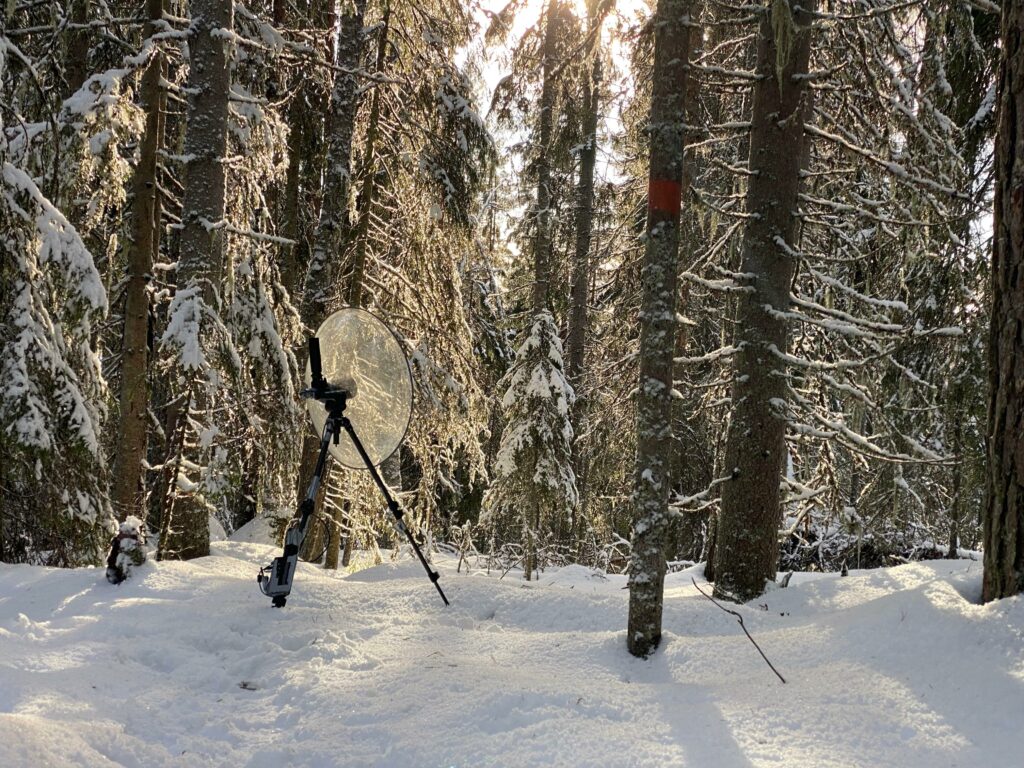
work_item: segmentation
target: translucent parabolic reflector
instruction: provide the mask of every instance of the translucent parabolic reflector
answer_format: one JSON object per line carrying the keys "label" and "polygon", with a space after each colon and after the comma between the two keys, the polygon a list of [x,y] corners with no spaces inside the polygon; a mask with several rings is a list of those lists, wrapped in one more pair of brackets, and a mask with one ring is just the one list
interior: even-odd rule
{"label": "translucent parabolic reflector", "polygon": [[[409,365],[397,338],[390,328],[372,314],[362,309],[346,308],[334,313],[323,322],[316,334],[320,344],[323,375],[331,385],[342,386],[356,393],[348,399],[345,413],[373,463],[377,466],[393,454],[404,438],[409,424],[412,407],[412,381]],[[355,469],[365,469],[365,465],[347,434],[343,430],[338,443],[330,445],[330,453],[344,466]],[[317,433],[322,434],[327,417],[326,409],[321,402],[310,399],[305,402]],[[310,387],[311,371],[308,361],[305,373],[305,386]]]}

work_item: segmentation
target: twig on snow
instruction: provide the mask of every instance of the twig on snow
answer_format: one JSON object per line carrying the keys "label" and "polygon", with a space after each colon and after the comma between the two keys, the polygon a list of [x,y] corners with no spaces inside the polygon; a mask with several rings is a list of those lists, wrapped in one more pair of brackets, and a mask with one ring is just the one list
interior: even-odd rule
{"label": "twig on snow", "polygon": [[726,608],[705,592],[698,586],[694,578],[691,576],[691,580],[696,589],[705,597],[722,610],[736,617],[740,626],[748,638],[774,673],[775,673],[783,684],[787,683],[785,679],[774,666],[750,634],[746,628],[741,614],[736,611]]}

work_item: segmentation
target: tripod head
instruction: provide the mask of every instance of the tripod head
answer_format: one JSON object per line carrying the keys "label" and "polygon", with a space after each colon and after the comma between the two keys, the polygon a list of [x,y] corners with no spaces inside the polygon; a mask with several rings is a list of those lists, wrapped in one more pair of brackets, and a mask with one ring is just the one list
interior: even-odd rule
{"label": "tripod head", "polygon": [[[322,363],[319,339],[315,336],[308,338],[308,348],[311,373],[311,387],[301,391],[300,396],[305,399],[314,399],[323,403],[329,418],[333,421],[340,419],[347,405],[348,400],[354,397],[356,388],[354,381],[335,385],[324,378],[322,371]],[[338,444],[338,431],[337,426],[334,430],[334,443]]]}

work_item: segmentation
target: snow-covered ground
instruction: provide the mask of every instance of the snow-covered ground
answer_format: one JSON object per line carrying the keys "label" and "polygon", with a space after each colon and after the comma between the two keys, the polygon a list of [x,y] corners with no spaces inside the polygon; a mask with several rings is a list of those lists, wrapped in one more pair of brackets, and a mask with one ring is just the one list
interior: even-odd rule
{"label": "snow-covered ground", "polygon": [[213,556],[188,563],[148,563],[120,587],[107,584],[100,569],[62,570],[0,564],[0,766],[458,766],[785,766],[789,768],[845,766],[1024,766],[1024,600],[1017,598],[979,607],[980,562],[938,561],[870,572],[794,576],[790,585],[740,609],[751,632],[788,681],[784,686],[769,670],[734,620],[699,595],[686,572],[668,577],[662,649],[648,661],[632,659],[625,651],[626,581],[573,567],[546,573],[539,582],[455,572],[455,562],[441,559],[442,582],[453,604],[446,610],[415,561],[386,564],[345,577],[302,565],[288,607],[276,611],[257,589],[256,569],[276,552],[258,543],[216,542]]}

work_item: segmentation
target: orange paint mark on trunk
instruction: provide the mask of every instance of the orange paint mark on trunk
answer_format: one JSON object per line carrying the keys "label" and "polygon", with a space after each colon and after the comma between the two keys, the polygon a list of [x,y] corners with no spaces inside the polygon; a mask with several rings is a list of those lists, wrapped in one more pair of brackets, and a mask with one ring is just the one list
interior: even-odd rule
{"label": "orange paint mark on trunk", "polygon": [[681,206],[681,184],[677,181],[662,179],[651,179],[649,183],[648,198],[648,207],[649,211],[665,214],[675,217],[679,214]]}

